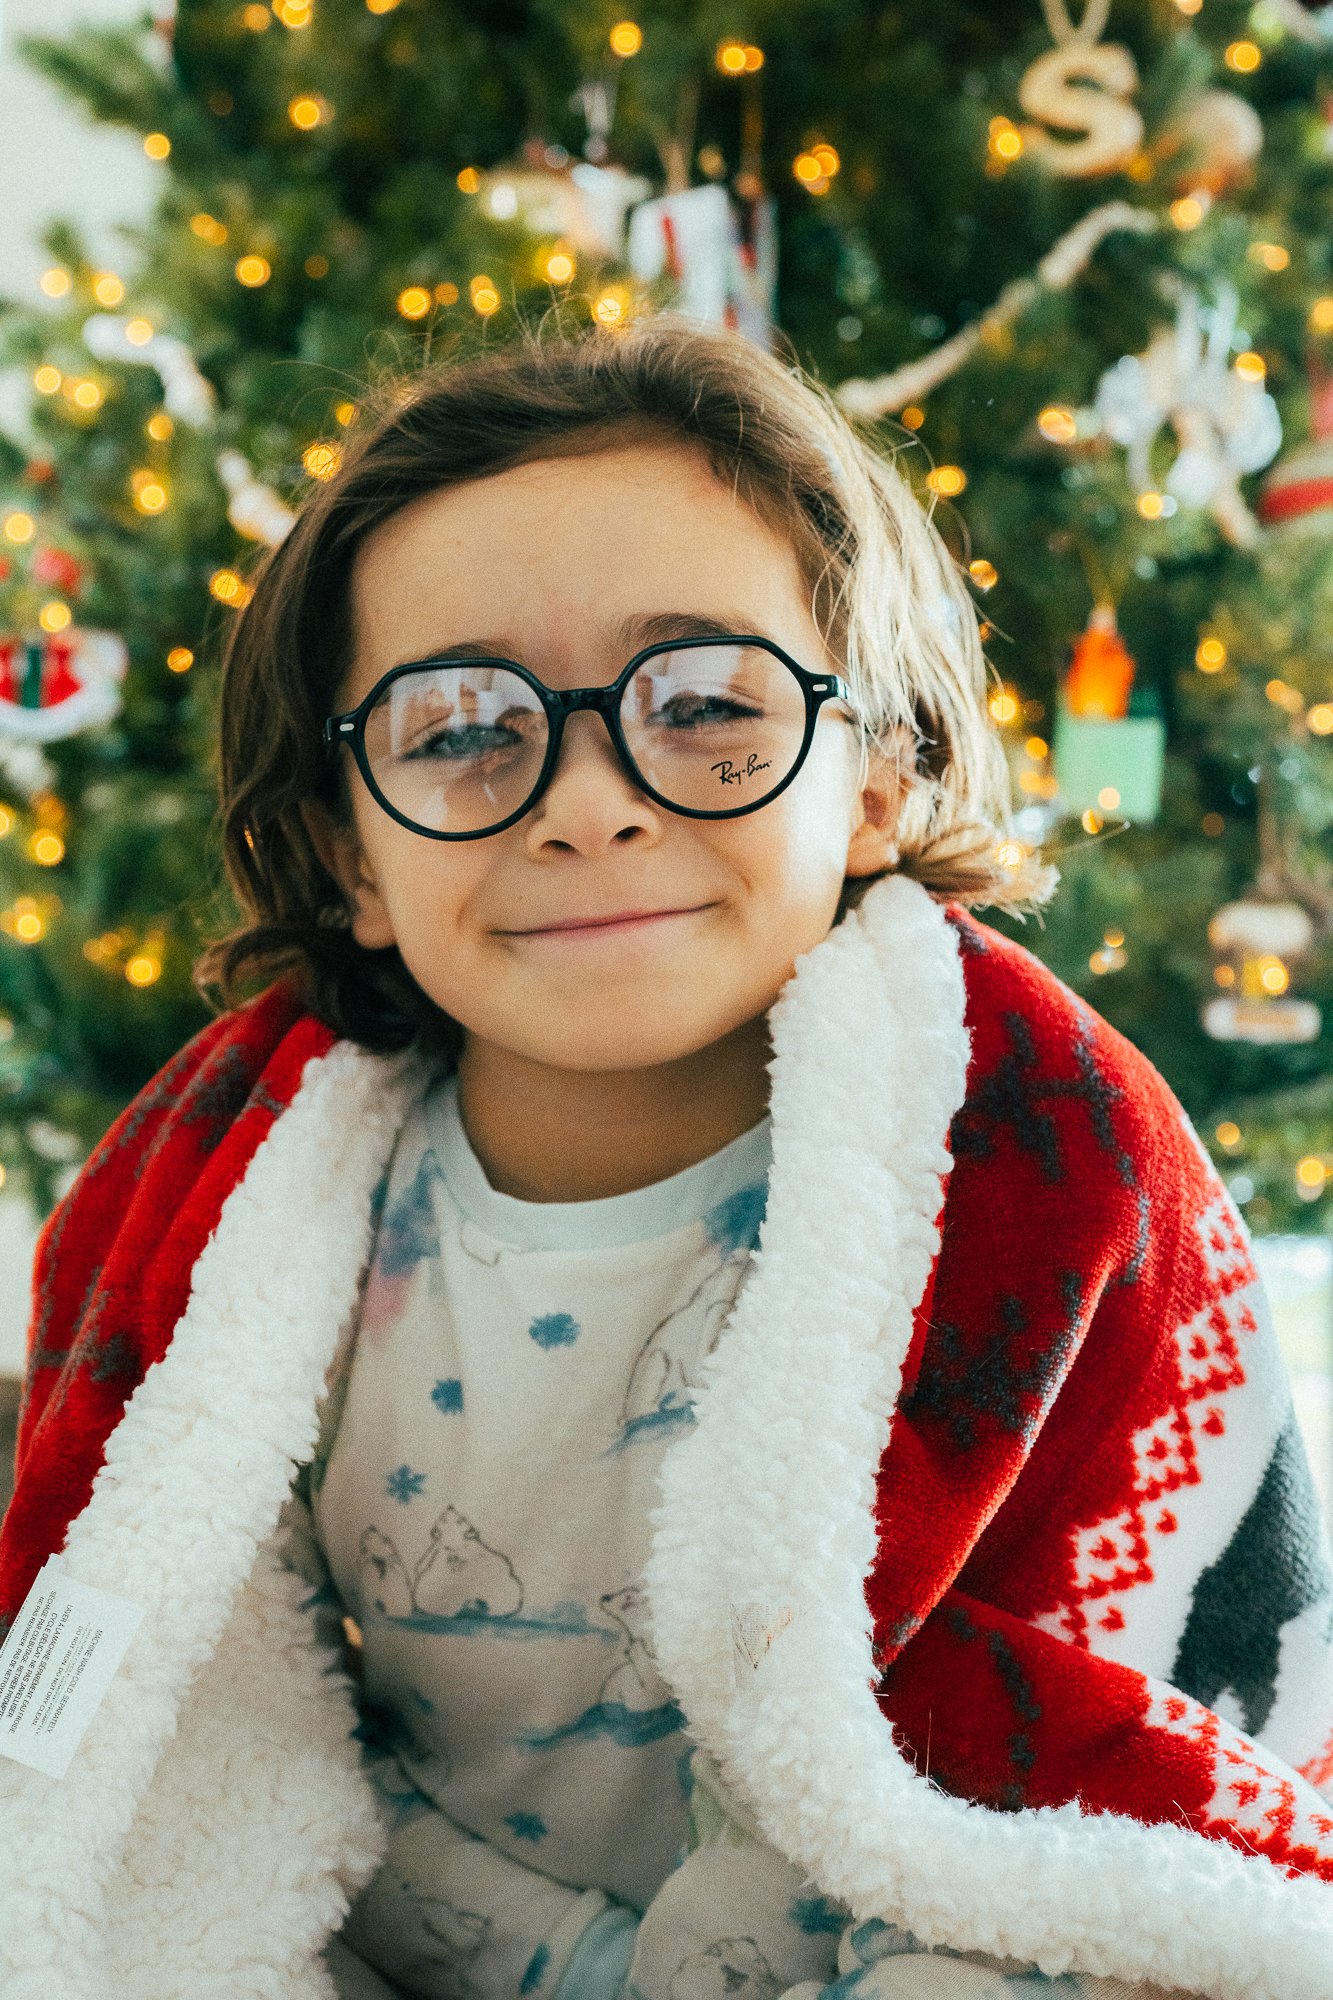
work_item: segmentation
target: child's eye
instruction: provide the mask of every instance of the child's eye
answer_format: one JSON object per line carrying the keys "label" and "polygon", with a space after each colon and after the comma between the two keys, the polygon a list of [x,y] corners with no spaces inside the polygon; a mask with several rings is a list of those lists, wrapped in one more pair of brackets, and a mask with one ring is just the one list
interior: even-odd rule
{"label": "child's eye", "polygon": [[461,761],[525,746],[523,732],[502,722],[494,724],[472,723],[453,728],[441,728],[423,737],[409,750],[402,753],[405,759],[437,757],[444,761]]}
{"label": "child's eye", "polygon": [[648,718],[654,722],[666,720],[672,727],[687,728],[713,723],[756,718],[762,711],[726,697],[693,693],[685,693],[673,697]]}

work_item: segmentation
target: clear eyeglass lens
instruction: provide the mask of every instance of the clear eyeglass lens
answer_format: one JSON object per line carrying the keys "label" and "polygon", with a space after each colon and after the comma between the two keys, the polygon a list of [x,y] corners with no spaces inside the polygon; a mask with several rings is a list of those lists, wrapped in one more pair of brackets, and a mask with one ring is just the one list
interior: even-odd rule
{"label": "clear eyeglass lens", "polygon": [[[805,731],[805,697],[800,683],[780,659],[759,646],[723,642],[654,653],[638,667],[623,691],[620,725],[641,778],[670,803],[698,811],[724,811],[760,803],[786,781],[799,755]],[[367,717],[365,736],[368,762],[380,792],[402,816],[430,832],[478,833],[521,812],[536,786],[550,740],[546,715],[537,691],[509,668],[461,661],[422,668],[393,680]]]}
{"label": "clear eyeglass lens", "polygon": [[366,754],[376,784],[390,804],[413,823],[435,833],[471,833],[499,823],[519,811],[535,786],[548,748],[548,723],[538,692],[518,675],[503,666],[467,662],[423,667],[395,678],[366,717]]}
{"label": "clear eyeglass lens", "polygon": [[806,705],[802,686],[780,658],[761,647],[730,642],[677,648],[652,655],[637,668],[625,690],[621,711],[622,728],[633,759],[648,784],[673,803],[698,811],[725,811],[762,802],[786,780],[798,758],[805,733]]}

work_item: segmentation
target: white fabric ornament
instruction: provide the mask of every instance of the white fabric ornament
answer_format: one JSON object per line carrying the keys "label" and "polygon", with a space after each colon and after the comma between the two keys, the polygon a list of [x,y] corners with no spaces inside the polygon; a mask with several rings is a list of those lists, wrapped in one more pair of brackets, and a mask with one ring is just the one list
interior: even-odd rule
{"label": "white fabric ornament", "polygon": [[525,165],[495,169],[483,175],[479,198],[486,212],[498,220],[519,220],[530,233],[558,237],[577,251],[596,257],[619,257],[623,247],[626,213],[651,192],[651,182],[615,166],[603,167],[579,161],[565,171]]}
{"label": "white fabric ornament", "polygon": [[1149,457],[1160,430],[1169,423],[1177,436],[1178,452],[1163,483],[1165,491],[1185,507],[1209,507],[1228,539],[1238,546],[1253,546],[1261,531],[1239,492],[1238,479],[1269,464],[1280,448],[1283,433],[1277,406],[1260,381],[1244,379],[1228,364],[1239,303],[1234,287],[1223,284],[1205,341],[1198,293],[1187,287],[1182,293],[1174,327],[1160,329],[1142,355],[1123,357],[1101,377],[1094,404],[1108,435],[1127,450],[1127,473],[1140,492],[1154,486]]}
{"label": "white fabric ornament", "polygon": [[216,458],[217,471],[229,496],[227,517],[239,533],[272,547],[279,545],[290,531],[296,517],[272,488],[258,481],[249,462],[238,449],[225,449]]}
{"label": "white fabric ornament", "polygon": [[186,343],[174,336],[154,332],[147,341],[136,343],[127,338],[128,318],[97,312],[84,323],[82,331],[83,342],[96,357],[153,366],[161,379],[165,409],[174,417],[194,428],[210,422],[216,407],[215,391],[199,370]]}
{"label": "white fabric ornament", "polygon": [[[1043,0],[1044,13],[1057,45],[1036,59],[1024,74],[1019,87],[1019,101],[1026,113],[1043,123],[1022,128],[1024,147],[1058,177],[1087,177],[1110,173],[1125,165],[1141,146],[1144,129],[1142,116],[1129,100],[1138,85],[1138,70],[1127,47],[1099,42],[1109,15],[1109,0],[1087,0],[1082,20],[1075,28],[1063,0]],[[1043,128],[1048,125],[1080,136],[1057,139]]]}
{"label": "white fabric ornament", "polygon": [[771,341],[776,281],[775,205],[771,197],[759,197],[752,206],[753,239],[747,242],[742,234],[740,216],[725,186],[711,183],[641,202],[630,218],[626,257],[636,277],[650,284],[665,272],[676,280],[676,310],[687,317],[735,328],[762,346]]}

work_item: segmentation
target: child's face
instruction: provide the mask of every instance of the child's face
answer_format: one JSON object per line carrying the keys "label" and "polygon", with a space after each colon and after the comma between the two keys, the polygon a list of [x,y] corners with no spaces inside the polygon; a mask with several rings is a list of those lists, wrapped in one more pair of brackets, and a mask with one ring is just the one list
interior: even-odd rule
{"label": "child's face", "polygon": [[[334,844],[320,815],[306,819],[354,907],[353,936],[369,949],[396,943],[412,977],[469,1034],[546,1065],[602,1071],[666,1063],[697,1052],[768,1010],[802,955],[830,931],[846,875],[878,873],[887,865],[898,794],[891,773],[876,759],[861,793],[857,727],[832,703],[822,706],[809,756],[790,787],[765,807],[733,820],[691,820],[656,805],[621,767],[602,718],[586,709],[568,716],[558,765],[547,790],[524,817],[500,833],[467,842],[432,841],[397,823],[376,804],[347,753],[357,838]],[[610,635],[630,615],[680,611],[725,618],[730,629],[769,635],[811,672],[837,668],[821,644],[793,551],[688,448],[638,444],[530,463],[413,501],[366,538],[351,581],[355,659],[335,697],[338,711],[351,710],[390,667],[473,639],[527,666],[550,688],[607,684],[631,654]],[[531,935],[540,925],[625,911],[684,911],[657,921],[612,929]]]}

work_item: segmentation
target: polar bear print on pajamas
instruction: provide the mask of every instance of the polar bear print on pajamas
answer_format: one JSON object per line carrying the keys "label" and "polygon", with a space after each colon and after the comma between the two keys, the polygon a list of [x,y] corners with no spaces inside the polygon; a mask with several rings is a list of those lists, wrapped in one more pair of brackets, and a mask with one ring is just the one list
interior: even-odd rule
{"label": "polar bear print on pajamas", "polygon": [[476,1527],[454,1506],[446,1506],[429,1529],[427,1548],[411,1571],[392,1539],[373,1526],[364,1531],[360,1541],[358,1569],[365,1600],[388,1617],[410,1617],[415,1612],[448,1618],[467,1612],[494,1617],[511,1617],[523,1608],[523,1589],[513,1566],[504,1555],[483,1541]]}
{"label": "polar bear print on pajamas", "polygon": [[670,1983],[670,2000],[775,2000],[782,1987],[763,1953],[749,1936],[720,1939],[707,1949],[691,1954],[681,1962]]}
{"label": "polar bear print on pajamas", "polygon": [[456,2000],[469,2000],[476,1990],[471,1974],[493,1928],[489,1917],[461,1908],[440,1897],[423,1896],[404,1881],[403,1890],[415,1910],[418,1922],[418,1953],[397,1976],[407,1981],[409,1991],[436,1990],[441,1972],[450,1974],[450,1991]]}
{"label": "polar bear print on pajamas", "polygon": [[[643,1344],[632,1368],[622,1410],[622,1424],[628,1429],[644,1425],[646,1420],[670,1411],[685,1411],[693,1400],[694,1388],[688,1371],[716,1346],[748,1258],[733,1254],[724,1258],[703,1278],[685,1302],[656,1324]],[[698,1324],[702,1319],[704,1331],[701,1341]]]}
{"label": "polar bear print on pajamas", "polygon": [[598,1698],[603,1705],[617,1705],[634,1712],[652,1711],[670,1699],[670,1692],[657,1670],[655,1659],[646,1636],[647,1604],[640,1584],[632,1584],[600,1596],[599,1605],[621,1636],[622,1655],[606,1676]]}

